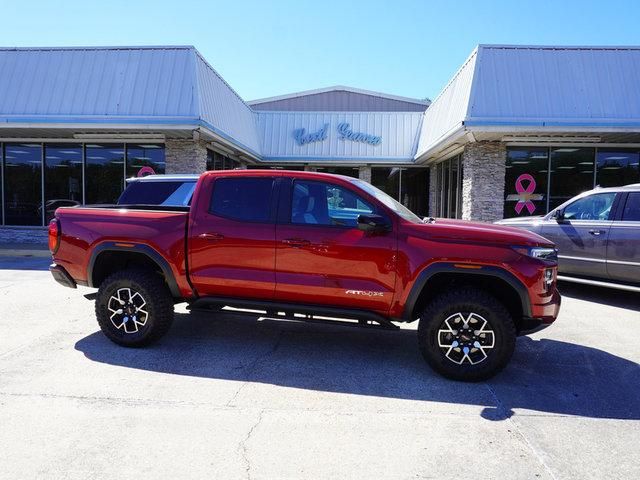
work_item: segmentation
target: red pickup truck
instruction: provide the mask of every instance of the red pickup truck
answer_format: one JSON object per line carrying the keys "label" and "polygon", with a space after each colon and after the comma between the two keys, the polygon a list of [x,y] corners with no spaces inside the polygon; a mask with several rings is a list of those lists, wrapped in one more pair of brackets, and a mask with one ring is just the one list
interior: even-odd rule
{"label": "red pickup truck", "polygon": [[[489,378],[505,366],[514,351],[516,335],[544,328],[557,318],[561,299],[556,288],[557,253],[553,244],[536,234],[515,228],[445,219],[421,219],[393,199],[363,180],[321,173],[268,170],[211,171],[199,177],[189,206],[143,205],[139,204],[59,208],[49,227],[49,240],[54,262],[50,269],[56,281],[70,288],[79,285],[98,288],[95,305],[98,324],[108,339],[127,347],[143,346],[159,339],[171,327],[174,303],[187,302],[190,309],[216,311],[225,306],[263,311],[270,317],[307,321],[343,321],[363,326],[397,329],[397,323],[419,321],[417,332],[419,349],[426,360],[436,371],[452,379],[475,381]],[[148,191],[162,192],[162,185]]]}

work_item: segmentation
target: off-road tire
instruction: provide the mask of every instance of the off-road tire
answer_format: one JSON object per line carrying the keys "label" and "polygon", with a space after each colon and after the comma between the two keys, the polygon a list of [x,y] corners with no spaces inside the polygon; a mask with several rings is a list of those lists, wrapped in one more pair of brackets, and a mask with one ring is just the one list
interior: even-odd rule
{"label": "off-road tire", "polygon": [[[440,294],[429,303],[420,316],[418,331],[418,338],[419,348],[424,359],[435,371],[448,378],[461,381],[475,382],[489,379],[503,369],[511,358],[515,347],[516,337],[516,330],[512,316],[501,302],[489,293],[475,287],[461,287],[461,288]],[[472,364],[464,358],[462,364],[458,364],[446,356],[446,352],[439,345],[439,332],[447,319],[459,312],[466,316],[471,313],[478,315],[487,321],[494,335],[495,346],[489,350],[486,357],[478,363]]]}
{"label": "off-road tire", "polygon": [[[113,273],[102,282],[99,288],[95,303],[96,318],[102,331],[110,340],[119,345],[127,347],[141,347],[149,345],[156,341],[166,334],[170,328],[174,317],[174,304],[171,293],[162,278],[156,273],[149,270],[129,269]],[[108,307],[111,299],[121,289],[128,289],[132,292],[138,292],[143,297],[145,304],[145,310],[148,314],[143,326],[136,326],[136,332],[130,333],[125,332],[123,328],[117,328],[111,320],[111,312]]]}

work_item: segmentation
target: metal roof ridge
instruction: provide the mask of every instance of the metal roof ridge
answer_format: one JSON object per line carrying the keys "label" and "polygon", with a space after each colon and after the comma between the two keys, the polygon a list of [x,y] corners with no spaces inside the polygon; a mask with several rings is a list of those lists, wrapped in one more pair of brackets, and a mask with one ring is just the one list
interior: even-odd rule
{"label": "metal roof ridge", "polygon": [[229,83],[225,80],[223,76],[218,73],[216,69],[211,66],[211,65],[198,50],[197,48],[191,46],[191,48],[198,58],[203,62],[205,66],[211,70],[213,74],[217,76],[242,103],[243,105],[253,113],[255,113],[253,109],[250,106]]}
{"label": "metal roof ridge", "polygon": [[402,96],[375,91],[346,86],[344,85],[334,85],[332,86],[295,92],[274,96],[261,98],[248,101],[247,104],[251,106],[268,102],[300,97],[336,91],[343,91],[355,93],[394,100],[402,101],[428,106],[430,102],[414,98]]}
{"label": "metal roof ridge", "polygon": [[383,110],[379,111],[363,110],[254,110],[254,113],[258,115],[287,114],[301,114],[305,115],[318,114],[349,114],[353,115],[368,114],[382,114],[395,115],[400,114],[423,115],[424,111],[414,111],[410,110],[406,111],[395,111]]}
{"label": "metal roof ridge", "polygon": [[[483,45],[477,45],[473,50],[460,67],[456,71],[453,75],[434,99],[432,100],[431,105],[435,104],[435,103],[455,81],[467,65],[473,58],[477,56],[478,52]],[[429,110],[428,108],[424,113],[426,114]]]}
{"label": "metal roof ridge", "polygon": [[71,51],[94,50],[186,50],[195,49],[195,47],[191,45],[150,45],[146,46],[83,46],[35,47],[14,47],[0,46],[0,51]]}
{"label": "metal roof ridge", "polygon": [[492,49],[535,50],[640,50],[640,45],[626,45],[628,46],[620,45],[599,46],[589,45],[527,45],[505,44],[479,44],[476,48],[485,49]]}

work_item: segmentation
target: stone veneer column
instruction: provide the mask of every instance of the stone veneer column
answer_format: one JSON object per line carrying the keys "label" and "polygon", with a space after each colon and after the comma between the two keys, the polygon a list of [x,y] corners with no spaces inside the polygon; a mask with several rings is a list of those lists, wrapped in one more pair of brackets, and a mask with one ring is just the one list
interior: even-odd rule
{"label": "stone veneer column", "polygon": [[437,198],[437,181],[436,177],[437,173],[437,167],[434,163],[429,169],[429,190],[428,194],[429,208],[429,216],[433,217],[437,216],[436,208]]}
{"label": "stone veneer column", "polygon": [[462,192],[462,219],[467,220],[476,220],[490,222],[503,218],[506,147],[503,142],[477,142],[466,144],[462,158],[463,169]]}
{"label": "stone veneer column", "polygon": [[206,171],[207,157],[207,149],[205,143],[200,141],[186,140],[175,140],[167,139],[165,142],[165,157],[166,163],[165,172],[168,174],[193,173],[201,173]]}
{"label": "stone veneer column", "polygon": [[359,174],[358,178],[367,182],[367,183],[371,183],[372,177],[372,171],[370,166],[360,166],[359,169]]}

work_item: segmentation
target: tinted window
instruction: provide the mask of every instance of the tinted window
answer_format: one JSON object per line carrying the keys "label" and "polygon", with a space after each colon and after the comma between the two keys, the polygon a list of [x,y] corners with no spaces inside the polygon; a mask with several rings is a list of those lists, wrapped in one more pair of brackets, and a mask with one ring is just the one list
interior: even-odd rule
{"label": "tinted window", "polygon": [[5,144],[4,185],[5,221],[7,225],[42,225],[42,187],[41,183],[42,165],[42,152],[40,144]]}
{"label": "tinted window", "polygon": [[240,163],[222,154],[215,152],[211,150],[207,150],[207,157],[206,170],[232,170],[238,168],[240,165]]}
{"label": "tinted window", "polygon": [[622,216],[622,220],[631,221],[640,221],[640,193],[629,193]]}
{"label": "tinted window", "polygon": [[505,189],[504,218],[508,218],[521,216],[540,215],[547,212],[547,189],[549,160],[547,148],[509,148],[507,154],[505,180]]}
{"label": "tinted window", "polygon": [[566,220],[608,220],[613,202],[615,198],[616,193],[603,193],[601,194],[596,194],[585,197],[578,200],[565,207],[564,216]]}
{"label": "tinted window", "polygon": [[45,168],[44,172],[45,182],[45,225],[50,221],[58,207],[80,205],[82,201],[82,146],[78,144],[46,144],[45,149]]}
{"label": "tinted window", "polygon": [[160,182],[132,182],[123,193],[119,199],[117,204],[130,205],[154,205],[177,206],[185,206],[189,205],[193,191],[195,187],[195,182],[189,182],[177,181],[173,182],[164,181]]}
{"label": "tinted window", "polygon": [[572,197],[593,188],[594,184],[594,166],[595,156],[593,148],[560,147],[562,148],[551,148],[551,172],[549,209],[553,209],[568,200]]}
{"label": "tinted window", "polygon": [[127,160],[126,169],[126,177],[141,177],[152,174],[165,174],[165,151],[163,145],[149,144],[128,144],[126,147]]}
{"label": "tinted window", "polygon": [[124,145],[114,144],[99,145],[93,144],[87,144],[85,154],[86,161],[85,178],[85,202],[88,204],[108,204],[115,203],[123,190],[124,182]]}
{"label": "tinted window", "polygon": [[640,181],[640,153],[638,150],[620,149],[610,150],[598,149],[597,158],[597,179],[596,183],[602,187],[612,187],[635,183]]}
{"label": "tinted window", "polygon": [[361,214],[373,214],[373,209],[370,205],[348,189],[334,185],[320,182],[296,181],[293,188],[292,209],[291,219],[292,223],[301,224],[343,226],[353,227],[357,226],[357,217]]}
{"label": "tinted window", "polygon": [[256,178],[219,178],[215,180],[210,212],[214,214],[232,219],[251,222],[266,222],[270,221],[271,201],[273,178],[254,177]]}

